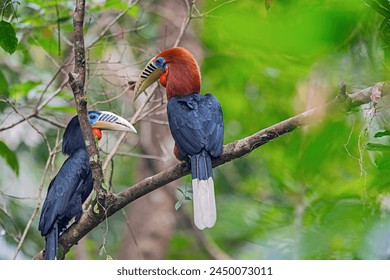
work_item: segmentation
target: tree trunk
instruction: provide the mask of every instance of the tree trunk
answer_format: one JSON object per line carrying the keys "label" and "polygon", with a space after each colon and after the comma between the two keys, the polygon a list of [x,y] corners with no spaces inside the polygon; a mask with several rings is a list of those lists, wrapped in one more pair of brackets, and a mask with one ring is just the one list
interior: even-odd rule
{"label": "tree trunk", "polygon": [[[128,211],[128,222],[125,226],[123,245],[118,257],[121,259],[162,259],[166,258],[170,238],[176,227],[176,223],[178,218],[178,214],[175,210],[177,181],[172,183],[141,198],[131,204]],[[138,174],[138,180],[141,180],[156,173],[177,162],[173,155],[173,149],[174,143],[168,127],[169,126],[143,121],[140,131],[141,146],[145,154],[159,155],[163,158],[169,157],[170,159],[166,162],[160,162],[155,160],[143,159],[139,159]],[[182,24],[187,16],[187,7],[182,0],[169,0],[161,2],[161,9],[158,8],[158,12],[164,19],[164,23],[161,29],[161,49],[172,47],[178,38]],[[194,37],[191,37],[187,31],[182,38],[180,46],[187,47],[198,59],[201,52],[199,44]],[[161,109],[164,113],[152,118],[166,122],[167,118],[165,105]],[[164,155],[161,147],[161,143],[167,150],[169,155]]]}

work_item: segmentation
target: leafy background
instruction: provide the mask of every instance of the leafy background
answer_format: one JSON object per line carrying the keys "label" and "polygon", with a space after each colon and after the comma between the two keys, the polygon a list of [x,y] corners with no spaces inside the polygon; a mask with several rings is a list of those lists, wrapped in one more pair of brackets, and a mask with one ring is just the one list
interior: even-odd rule
{"label": "leafy background", "polygon": [[[218,218],[216,226],[204,233],[204,238],[226,256],[236,259],[388,259],[390,255],[390,219],[389,172],[390,164],[388,103],[384,100],[374,108],[370,103],[350,112],[338,111],[324,113],[320,121],[271,142],[247,156],[219,167],[215,171]],[[265,1],[251,0],[239,1],[205,0],[197,1],[188,30],[197,40],[203,55],[198,56],[201,68],[203,92],[213,92],[221,102],[225,120],[225,143],[239,139],[334,98],[342,81],[346,82],[349,93],[388,79],[390,3],[386,0],[370,1],[320,1],[298,0]],[[34,217],[38,199],[44,197],[48,183],[65,158],[58,153],[41,184],[42,173],[51,148],[56,145],[70,116],[75,113],[72,92],[63,84],[66,73],[71,71],[72,12],[74,3],[70,1],[36,1],[2,1],[0,31],[0,129],[0,260],[13,258],[25,230],[27,230],[17,258],[29,259],[43,248],[44,240],[36,229],[40,212]],[[112,0],[88,1],[85,31],[87,44],[99,39],[88,50],[88,94],[90,107],[102,110],[113,110],[129,118],[134,112],[131,93],[122,93],[127,80],[135,79],[139,70],[149,58],[157,53],[164,38],[164,22],[159,1],[140,1],[128,11],[128,1]],[[84,258],[95,259],[116,258],[126,237],[121,229],[127,218],[122,212],[109,219],[109,225],[96,228],[83,241]],[[207,246],[201,246],[190,230],[179,223],[169,239],[164,259],[210,259]],[[138,157],[133,156],[115,158],[115,170],[112,184],[118,192],[136,182]],[[113,18],[124,11],[124,16],[109,29],[107,36],[99,37],[100,32]],[[35,117],[14,126],[21,117],[33,114],[38,107],[40,119]],[[108,150],[115,136],[107,136],[103,150]],[[192,203],[186,201],[178,211],[191,211]],[[188,187],[190,177],[181,180],[182,189]],[[81,258],[78,254],[71,251],[66,258]],[[183,11],[183,5],[177,5],[176,13]],[[129,149],[140,152],[135,145]],[[16,30],[17,46],[13,34]],[[26,227],[30,220],[33,226]]]}

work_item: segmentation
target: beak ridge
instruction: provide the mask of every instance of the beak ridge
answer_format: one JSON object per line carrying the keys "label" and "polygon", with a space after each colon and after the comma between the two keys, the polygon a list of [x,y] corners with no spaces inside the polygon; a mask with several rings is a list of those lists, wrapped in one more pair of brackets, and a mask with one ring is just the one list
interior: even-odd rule
{"label": "beak ridge", "polygon": [[101,111],[100,113],[101,113],[98,119],[93,123],[92,128],[97,128],[103,130],[124,131],[135,133],[137,133],[136,129],[134,128],[132,124],[125,119],[113,113],[105,111]]}
{"label": "beak ridge", "polygon": [[147,64],[139,76],[135,86],[134,93],[134,101],[137,99],[140,94],[156,81],[157,81],[164,72],[161,68],[157,67],[154,62],[155,58],[154,56]]}

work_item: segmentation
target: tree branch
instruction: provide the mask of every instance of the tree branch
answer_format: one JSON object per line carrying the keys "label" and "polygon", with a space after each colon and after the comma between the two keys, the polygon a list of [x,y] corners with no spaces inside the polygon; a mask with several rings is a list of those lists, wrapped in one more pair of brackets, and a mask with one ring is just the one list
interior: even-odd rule
{"label": "tree branch", "polygon": [[[102,188],[103,174],[97,146],[93,135],[90,123],[88,118],[87,101],[85,94],[85,78],[86,74],[85,57],[84,32],[83,33],[85,12],[85,0],[76,0],[76,6],[73,15],[74,39],[74,53],[75,61],[74,72],[68,74],[69,78],[69,84],[74,95],[79,120],[82,133],[89,159],[93,180],[93,187],[97,194],[96,200],[94,204],[97,202],[98,208],[97,212],[102,213],[104,208],[104,204],[106,200],[106,190]],[[65,251],[62,256],[63,258],[67,251]],[[41,256],[37,256],[34,258],[41,258]]]}
{"label": "tree branch", "polygon": [[[93,179],[93,187],[97,194],[96,200],[98,205],[98,212],[103,212],[104,205],[106,192],[101,186],[101,183],[103,179],[103,174],[97,146],[96,146],[90,123],[88,118],[87,101],[85,94],[85,75],[86,71],[85,60],[84,31],[83,33],[85,12],[85,0],[76,0],[76,6],[73,15],[74,41],[74,50],[75,64],[73,73],[68,73],[69,83],[75,98],[77,112],[83,137],[88,155]],[[42,251],[33,259],[43,259]],[[61,256],[64,257],[65,253]]]}
{"label": "tree branch", "polygon": [[[283,135],[316,121],[321,112],[325,110],[337,109],[346,104],[348,109],[370,102],[379,97],[390,94],[390,82],[381,82],[370,87],[351,94],[345,93],[343,86],[336,98],[322,106],[309,110],[269,127],[259,131],[252,135],[225,145],[221,157],[213,161],[213,167],[221,165],[250,153],[255,149]],[[64,250],[64,255],[74,245],[90,231],[97,226],[104,220],[135,200],[167,184],[188,174],[189,170],[185,162],[181,162],[153,176],[146,178],[123,191],[117,194],[107,192],[105,203],[105,211],[96,213],[91,206],[81,218],[78,223],[74,223],[65,233],[60,236],[60,243]]]}
{"label": "tree branch", "polygon": [[76,0],[76,7],[73,16],[74,38],[74,50],[75,62],[74,73],[69,73],[69,83],[73,92],[76,103],[79,121],[85,143],[86,148],[89,158],[93,180],[93,187],[97,194],[97,203],[103,205],[106,192],[101,186],[103,178],[103,174],[97,146],[96,146],[90,123],[88,118],[87,103],[87,99],[85,95],[85,76],[86,72],[85,59],[84,32],[83,32],[85,12],[85,0]]}

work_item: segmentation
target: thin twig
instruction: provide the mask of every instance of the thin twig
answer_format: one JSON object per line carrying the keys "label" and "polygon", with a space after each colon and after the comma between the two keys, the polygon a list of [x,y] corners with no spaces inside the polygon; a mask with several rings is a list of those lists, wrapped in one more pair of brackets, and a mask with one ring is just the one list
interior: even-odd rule
{"label": "thin twig", "polygon": [[[127,14],[131,8],[135,6],[139,1],[140,0],[138,0],[131,3],[129,3],[129,5],[127,9],[123,11],[114,18],[101,32],[99,36],[88,45],[87,48],[91,48],[93,46],[104,37],[111,27],[120,20],[123,16]],[[136,31],[135,29],[134,31]]]}
{"label": "thin twig", "polygon": [[187,0],[183,2],[185,2],[187,9],[187,17],[185,17],[185,18],[180,29],[178,37],[177,37],[175,42],[173,45],[173,47],[177,47],[180,43],[181,39],[183,38],[184,34],[187,29],[192,18],[192,9],[195,5],[196,1],[192,1],[191,6]]}
{"label": "thin twig", "polygon": [[[67,80],[61,84],[59,88],[55,91],[33,111],[33,112],[26,116],[23,116],[22,118],[15,122],[9,125],[2,127],[0,127],[0,132],[10,129],[32,118],[36,117],[43,108],[44,107],[61,92],[68,82]],[[9,101],[3,98],[1,99],[5,102],[9,102]]]}
{"label": "thin twig", "polygon": [[218,9],[219,9],[226,5],[231,4],[235,2],[237,2],[237,0],[229,0],[231,1],[227,1],[216,6],[217,7],[212,8],[206,12],[201,13],[199,12],[196,14],[191,16],[194,18],[199,18],[208,16],[209,14],[217,10]]}
{"label": "thin twig", "polygon": [[[108,156],[107,156],[103,165],[103,170],[106,170],[109,164],[109,163],[113,158],[119,149],[120,147],[124,142],[127,136],[127,133],[122,133],[115,144]],[[146,99],[133,116],[130,122],[130,123],[134,124],[138,121],[138,117],[145,107],[150,99],[151,99],[153,95],[153,91],[157,88],[155,87],[150,90],[152,91],[151,93]]]}
{"label": "thin twig", "polygon": [[44,141],[47,146],[48,150],[50,150],[50,146],[49,142],[45,136],[36,126],[31,123],[29,119],[26,119],[22,113],[20,113],[18,109],[9,101],[7,101],[8,105],[14,110],[14,112],[27,122],[41,137]]}
{"label": "thin twig", "polygon": [[121,32],[115,33],[108,35],[102,36],[101,40],[102,38],[106,39],[110,38],[115,37],[129,33],[139,31],[145,28],[150,25],[147,22],[146,24],[139,26],[135,28],[123,30]]}
{"label": "thin twig", "polygon": [[57,144],[51,150],[49,145],[49,156],[46,162],[45,167],[43,173],[41,177],[40,184],[38,190],[38,194],[36,206],[32,214],[31,215],[29,220],[18,243],[16,250],[14,254],[13,259],[16,259],[24,241],[29,229],[31,226],[40,208],[40,207],[42,200],[42,192],[46,175],[51,164],[52,160],[56,154],[56,151],[59,145],[59,143],[55,143]]}
{"label": "thin twig", "polygon": [[[0,212],[2,212],[7,219],[8,219],[9,223],[7,221],[7,226],[11,223],[16,233],[9,233],[11,232],[7,231],[7,227],[2,223],[1,223],[0,224],[4,229],[8,235],[12,237],[15,242],[18,243],[20,240],[20,234],[18,225],[16,223],[10,214],[9,214],[4,205],[4,208],[0,208]],[[1,222],[1,220],[0,221]]]}
{"label": "thin twig", "polygon": [[38,115],[36,116],[35,117],[35,118],[51,124],[54,126],[58,127],[59,128],[65,129],[66,127],[67,126],[60,123],[54,121],[50,119],[43,117],[39,115]]}
{"label": "thin twig", "polygon": [[38,198],[36,197],[22,197],[11,195],[9,195],[5,193],[2,191],[0,191],[0,196],[8,197],[13,199],[26,200],[34,200]]}

